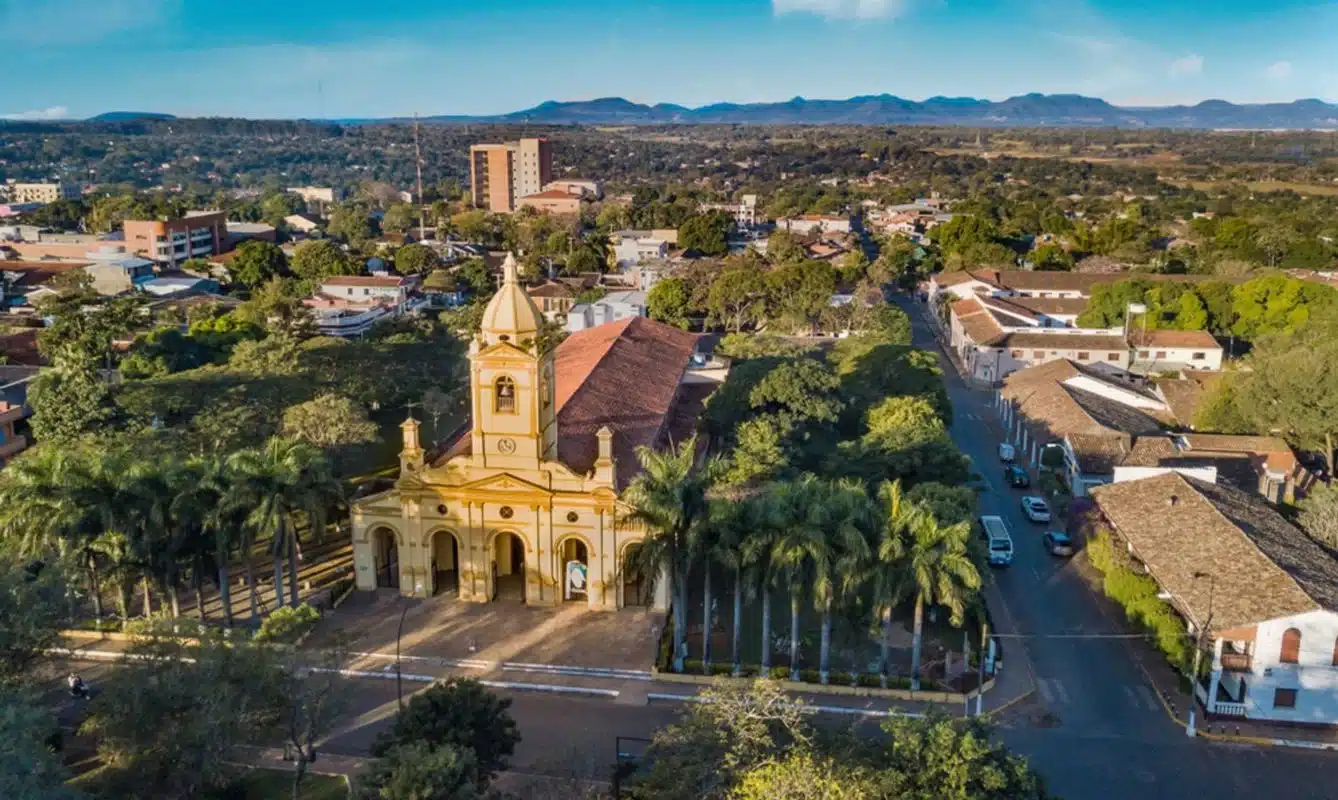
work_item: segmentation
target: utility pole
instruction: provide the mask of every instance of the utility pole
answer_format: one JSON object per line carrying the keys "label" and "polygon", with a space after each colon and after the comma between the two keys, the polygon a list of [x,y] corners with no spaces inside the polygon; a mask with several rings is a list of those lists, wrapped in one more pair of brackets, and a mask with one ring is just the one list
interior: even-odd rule
{"label": "utility pole", "polygon": [[417,178],[417,198],[419,209],[419,242],[424,241],[425,237],[425,215],[423,202],[422,163],[420,144],[418,113],[414,112],[414,129],[415,162]]}
{"label": "utility pole", "polygon": [[[1196,692],[1198,684],[1198,674],[1203,647],[1203,633],[1210,632],[1213,616],[1213,603],[1215,591],[1215,577],[1212,573],[1200,572],[1194,572],[1192,578],[1197,579],[1207,577],[1210,581],[1210,590],[1207,619],[1204,624],[1196,630],[1194,645],[1195,650],[1190,679],[1188,717],[1185,730],[1187,737],[1196,737],[1195,721],[1196,703]],[[1209,697],[1205,702],[1205,709],[1208,705]]]}

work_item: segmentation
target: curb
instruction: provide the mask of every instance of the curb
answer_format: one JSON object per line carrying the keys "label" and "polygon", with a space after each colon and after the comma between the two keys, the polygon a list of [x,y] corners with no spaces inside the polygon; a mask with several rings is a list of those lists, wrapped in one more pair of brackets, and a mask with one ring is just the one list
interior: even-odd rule
{"label": "curb", "polygon": [[996,708],[985,711],[980,716],[988,718],[1001,713],[1011,707],[1020,703],[1035,694],[1036,690],[1032,688],[1020,695],[1009,700]]}
{"label": "curb", "polygon": [[[479,680],[481,685],[491,688],[520,691],[529,691],[554,694],[569,694],[610,698],[617,698],[620,694],[617,690],[587,687],[575,687],[547,684],[539,684],[503,681]],[[353,670],[330,670],[322,668],[312,668],[316,672],[332,672],[350,678],[389,680],[399,679],[428,684],[442,682],[441,677],[411,673],[402,673],[398,675],[394,673]]]}

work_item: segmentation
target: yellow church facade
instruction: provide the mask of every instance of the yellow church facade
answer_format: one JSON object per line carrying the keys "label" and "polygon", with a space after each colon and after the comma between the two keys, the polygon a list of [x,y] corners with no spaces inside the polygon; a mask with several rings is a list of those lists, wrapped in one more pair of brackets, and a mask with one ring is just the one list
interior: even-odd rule
{"label": "yellow church facade", "polygon": [[645,532],[625,522],[627,509],[618,499],[637,469],[636,447],[660,445],[695,423],[693,402],[702,395],[688,378],[696,346],[696,336],[642,318],[625,320],[582,331],[545,353],[538,342],[542,315],[518,281],[514,259],[507,258],[501,287],[485,311],[480,332],[470,346],[471,429],[431,454],[419,442],[419,425],[412,417],[404,422],[400,474],[393,488],[353,503],[352,524],[356,585],[361,591],[394,586],[404,596],[424,598],[449,592],[468,602],[519,602],[535,607],[579,602],[593,609],[668,605],[662,580],[654,590],[624,566]]}

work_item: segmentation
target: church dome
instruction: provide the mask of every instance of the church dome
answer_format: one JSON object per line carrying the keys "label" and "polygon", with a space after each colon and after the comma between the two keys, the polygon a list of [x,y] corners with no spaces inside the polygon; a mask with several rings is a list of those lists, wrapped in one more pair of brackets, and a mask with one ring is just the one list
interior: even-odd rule
{"label": "church dome", "polygon": [[499,290],[489,303],[482,318],[481,330],[490,344],[500,340],[505,336],[511,341],[517,343],[528,338],[534,338],[539,331],[542,315],[535,303],[519,283],[516,264],[513,254],[508,254],[503,265],[503,281]]}

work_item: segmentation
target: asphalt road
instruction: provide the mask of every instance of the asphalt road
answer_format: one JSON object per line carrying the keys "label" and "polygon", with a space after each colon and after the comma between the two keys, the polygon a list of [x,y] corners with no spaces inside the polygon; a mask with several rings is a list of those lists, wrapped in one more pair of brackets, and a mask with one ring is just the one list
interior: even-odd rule
{"label": "asphalt road", "polygon": [[[1020,498],[1029,492],[1004,486],[990,394],[966,387],[945,357],[940,356],[954,413],[950,434],[990,487],[980,497],[980,513],[1003,516],[1015,540],[1014,565],[992,571],[1004,607],[995,610],[996,618],[1006,618],[1021,637],[1004,643],[1006,669],[1027,668],[1037,688],[1033,697],[1000,715],[1000,737],[1015,751],[1029,757],[1057,794],[1065,798],[1222,797],[1332,798],[1338,795],[1331,785],[1338,776],[1338,760],[1330,754],[1217,743],[1189,738],[1167,716],[1122,639],[1099,637],[1125,633],[1110,620],[1074,567],[1045,553],[1040,540],[1047,526],[1030,522],[1021,511]],[[900,296],[896,301],[911,314],[915,346],[939,350],[918,303]],[[1015,658],[1019,645],[1027,659]]]}

